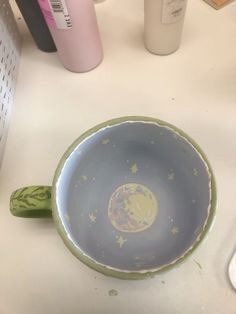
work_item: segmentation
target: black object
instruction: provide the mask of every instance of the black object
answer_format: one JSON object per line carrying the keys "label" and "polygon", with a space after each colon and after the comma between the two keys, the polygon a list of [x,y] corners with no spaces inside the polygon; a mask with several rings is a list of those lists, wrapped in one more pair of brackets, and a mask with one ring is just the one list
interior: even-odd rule
{"label": "black object", "polygon": [[16,2],[27,25],[30,31],[35,42],[39,49],[45,52],[54,52],[57,50],[49,30],[47,25],[45,21],[37,0],[16,0]]}

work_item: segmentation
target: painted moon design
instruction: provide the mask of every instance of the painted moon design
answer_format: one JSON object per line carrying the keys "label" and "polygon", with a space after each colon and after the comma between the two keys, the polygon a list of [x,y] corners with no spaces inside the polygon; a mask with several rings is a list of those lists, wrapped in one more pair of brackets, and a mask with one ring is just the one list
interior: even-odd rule
{"label": "painted moon design", "polygon": [[157,216],[158,210],[158,206],[157,201],[154,195],[148,188],[143,185],[134,183],[128,183],[130,184],[125,184],[117,188],[113,193],[109,201],[108,210],[108,216],[111,223],[117,230],[124,232],[131,232],[133,233],[143,231],[149,228],[154,222]]}

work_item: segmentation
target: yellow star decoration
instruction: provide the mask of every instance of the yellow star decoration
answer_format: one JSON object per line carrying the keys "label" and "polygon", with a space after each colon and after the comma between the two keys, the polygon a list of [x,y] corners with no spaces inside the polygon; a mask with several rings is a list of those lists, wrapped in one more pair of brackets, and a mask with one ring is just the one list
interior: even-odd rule
{"label": "yellow star decoration", "polygon": [[104,145],[108,144],[110,141],[109,139],[104,139],[104,141],[103,139],[101,143]]}
{"label": "yellow star decoration", "polygon": [[176,227],[174,227],[171,229],[171,233],[174,235],[176,235],[179,231],[180,230]]}
{"label": "yellow star decoration", "polygon": [[96,216],[92,213],[90,213],[89,216],[90,220],[92,223],[96,223]]}
{"label": "yellow star decoration", "polygon": [[86,175],[83,175],[82,178],[85,182],[87,179],[88,179]]}
{"label": "yellow star decoration", "polygon": [[127,241],[127,239],[125,239],[121,236],[118,236],[116,241],[117,243],[117,245],[118,243],[121,249],[123,246]]}
{"label": "yellow star decoration", "polygon": [[198,172],[196,168],[194,168],[193,171],[194,176],[198,176]]}
{"label": "yellow star decoration", "polygon": [[168,174],[168,180],[173,181],[175,179],[175,175],[174,172],[172,172]]}
{"label": "yellow star decoration", "polygon": [[138,172],[139,168],[138,170],[138,167],[136,163],[132,165],[130,169],[133,174],[134,172],[134,174]]}

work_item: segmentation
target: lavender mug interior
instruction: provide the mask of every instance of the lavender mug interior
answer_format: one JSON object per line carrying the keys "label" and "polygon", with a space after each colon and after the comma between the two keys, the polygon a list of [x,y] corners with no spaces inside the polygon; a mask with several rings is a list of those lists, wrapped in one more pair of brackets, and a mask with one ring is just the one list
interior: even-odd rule
{"label": "lavender mug interior", "polygon": [[216,196],[214,176],[206,156],[195,142],[181,130],[163,121],[145,117],[125,117],[108,121],[91,129],[78,138],[69,148],[60,161],[55,174],[52,187],[42,186],[35,186],[18,189],[11,195],[10,208],[13,215],[23,217],[53,217],[58,231],[64,242],[74,255],[89,266],[105,274],[126,279],[139,279],[167,269],[181,261],[195,249],[207,233],[214,217]]}

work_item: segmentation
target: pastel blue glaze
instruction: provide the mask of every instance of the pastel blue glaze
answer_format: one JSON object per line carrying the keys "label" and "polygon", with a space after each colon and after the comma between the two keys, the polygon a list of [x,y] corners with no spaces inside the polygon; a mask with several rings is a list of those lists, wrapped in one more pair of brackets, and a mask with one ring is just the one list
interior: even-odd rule
{"label": "pastel blue glaze", "polygon": [[[97,263],[123,271],[137,271],[158,269],[177,260],[192,248],[205,226],[209,213],[209,205],[211,201],[210,174],[207,164],[189,141],[177,132],[169,127],[150,122],[133,121],[133,122],[126,121],[99,130],[88,137],[77,146],[66,161],[57,182],[56,191],[57,197],[56,201],[59,215],[69,239],[85,255]],[[158,204],[158,214],[152,225],[145,230],[136,233],[119,231],[112,224],[108,216],[108,206],[111,195],[118,187],[128,183],[132,183],[144,185],[154,194]],[[118,241],[120,237],[126,241],[120,246]],[[132,173],[132,167],[135,163],[138,169]]]}

